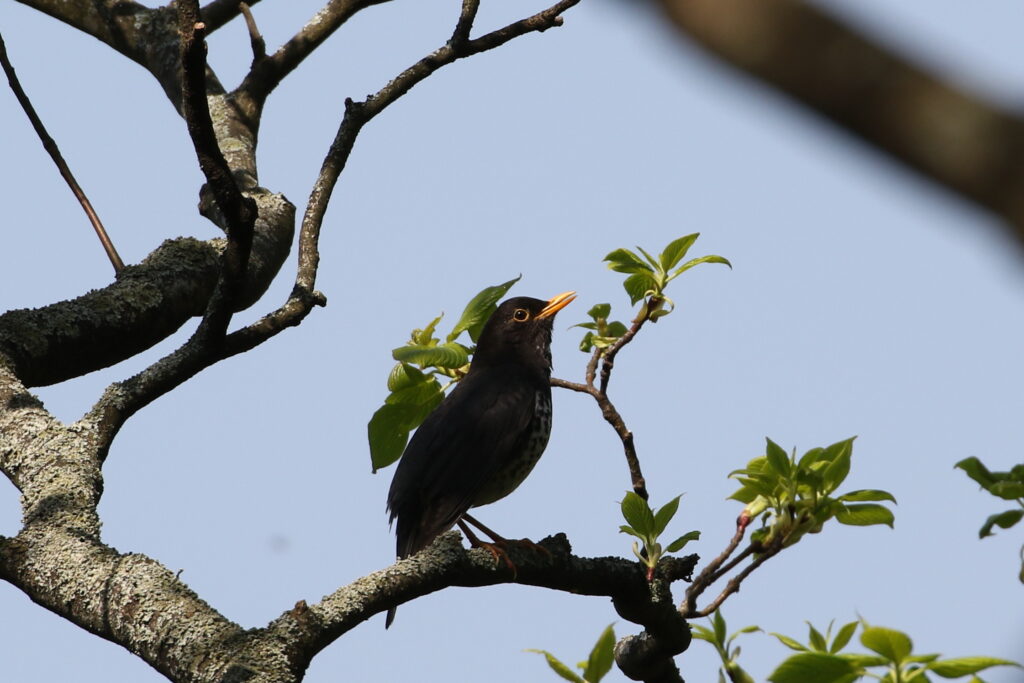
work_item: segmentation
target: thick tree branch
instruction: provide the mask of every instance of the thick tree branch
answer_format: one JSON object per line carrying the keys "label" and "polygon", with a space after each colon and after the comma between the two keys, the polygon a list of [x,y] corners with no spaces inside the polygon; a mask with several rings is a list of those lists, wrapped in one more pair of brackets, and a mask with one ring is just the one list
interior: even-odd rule
{"label": "thick tree branch", "polygon": [[742,0],[658,0],[671,21],[713,54],[770,85],[910,168],[1005,219],[1017,240],[1024,243],[1024,117],[1017,111],[1008,111],[950,85],[895,52],[872,41],[810,3],[797,0],[765,0],[753,3]]}

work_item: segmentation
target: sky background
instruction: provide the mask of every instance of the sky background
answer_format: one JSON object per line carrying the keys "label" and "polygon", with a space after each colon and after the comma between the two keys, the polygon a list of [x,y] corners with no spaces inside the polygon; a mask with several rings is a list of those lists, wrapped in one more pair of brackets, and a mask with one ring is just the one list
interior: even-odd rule
{"label": "sky background", "polygon": [[[601,257],[619,246],[658,249],[682,234],[702,232],[691,254],[724,254],[735,267],[702,266],[671,284],[677,312],[648,328],[619,356],[609,392],[632,430],[655,505],[686,492],[670,532],[703,531],[693,550],[710,559],[726,544],[741,505],[725,499],[737,486],[725,475],[762,452],[765,436],[799,452],[858,434],[847,489],[884,488],[898,497],[895,529],[827,527],[759,569],[723,608],[732,629],[750,624],[805,639],[807,619],[821,627],[857,618],[909,632],[918,652],[1024,658],[1024,590],[1017,580],[1021,528],[979,542],[976,532],[986,516],[1009,506],[982,492],[953,464],[972,454],[999,470],[1021,461],[1024,444],[1024,260],[994,219],[906,172],[763,87],[702,56],[637,2],[584,0],[559,28],[452,65],[421,84],[363,130],[326,216],[319,283],[330,304],[258,349],[215,366],[134,416],[117,439],[105,466],[104,540],[123,552],[142,552],[164,563],[224,615],[247,627],[262,626],[302,599],[310,602],[394,561],[384,504],[392,470],[371,474],[364,425],[385,396],[391,349],[444,310],[447,329],[479,288],[524,275],[511,293],[545,298],[575,288],[580,298],[557,316],[553,351],[556,376],[579,381],[586,361],[575,324],[595,302],[612,302],[613,317],[629,320],[628,299]],[[21,80],[127,262],[136,263],[169,236],[214,237],[215,229],[194,211],[202,179],[183,125],[151,76],[104,45],[21,5],[0,3],[0,27]],[[618,618],[608,601],[519,586],[445,590],[404,606],[387,633],[380,615],[349,633],[315,659],[306,681],[558,680],[528,648],[546,648],[572,664],[584,658],[602,628],[613,621],[620,636],[639,628]],[[303,207],[348,96],[360,99],[448,38],[460,3],[426,0],[374,7],[355,18],[281,86],[268,103],[260,138],[260,182]],[[61,182],[8,89],[1,89],[0,112],[4,133],[0,199],[6,213],[0,309],[40,306],[109,284],[111,269],[78,205]],[[616,504],[630,484],[620,444],[588,397],[556,390],[554,432],[544,458],[521,489],[477,516],[507,536],[538,538],[564,530],[578,555],[631,555]],[[835,0],[824,3],[951,81],[1003,103],[1022,105],[1024,4],[1007,0],[978,4],[946,0]],[[134,656],[50,614],[5,583],[0,586],[0,657],[8,681],[157,681],[163,678]],[[194,323],[152,350],[112,368],[36,392],[59,419],[76,421],[108,384],[137,372],[187,339]],[[236,85],[250,59],[244,25],[237,21],[212,36],[210,60],[224,84]],[[295,33],[320,1],[259,3],[253,11],[271,50]],[[760,681],[790,652],[766,634],[744,636],[741,663]],[[710,646],[696,643],[677,660],[687,681],[714,681],[717,663]],[[542,5],[484,2],[476,34],[538,10]],[[279,305],[291,288],[293,259],[263,300],[235,320],[242,325]],[[0,486],[0,534],[16,534],[21,513],[13,485]],[[988,682],[1020,683],[1020,670],[994,669]]]}

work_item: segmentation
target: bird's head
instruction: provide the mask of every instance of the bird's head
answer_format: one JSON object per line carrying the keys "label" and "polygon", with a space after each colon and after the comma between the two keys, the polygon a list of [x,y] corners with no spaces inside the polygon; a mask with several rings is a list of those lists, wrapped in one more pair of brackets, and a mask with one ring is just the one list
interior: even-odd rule
{"label": "bird's head", "polygon": [[570,291],[558,295],[546,301],[528,297],[514,297],[501,303],[485,325],[480,335],[473,361],[473,367],[510,363],[523,364],[550,372],[550,345],[554,315],[576,298],[575,292]]}

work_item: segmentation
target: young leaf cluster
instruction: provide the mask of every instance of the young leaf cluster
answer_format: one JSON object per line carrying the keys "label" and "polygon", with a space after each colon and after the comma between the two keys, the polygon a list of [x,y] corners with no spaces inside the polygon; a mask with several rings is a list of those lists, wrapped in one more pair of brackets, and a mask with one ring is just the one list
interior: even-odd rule
{"label": "young leaf cluster", "polygon": [[610,269],[628,275],[623,284],[632,304],[645,300],[637,319],[655,321],[671,312],[675,303],[665,295],[664,291],[669,282],[688,270],[703,263],[720,263],[731,267],[730,262],[722,256],[711,255],[695,258],[679,265],[699,236],[698,232],[673,240],[656,258],[640,247],[636,246],[642,257],[633,251],[623,248],[612,251],[604,258]]}
{"label": "young leaf cluster", "polygon": [[[443,399],[445,390],[465,373],[474,349],[456,340],[464,333],[468,333],[471,342],[475,344],[486,322],[496,309],[498,302],[520,278],[518,277],[504,283],[483,289],[469,301],[455,325],[443,341],[434,335],[443,315],[436,317],[422,329],[413,329],[408,342],[403,346],[393,349],[392,356],[398,363],[392,368],[387,380],[388,394],[383,405],[374,414],[368,424],[368,435],[373,471],[396,462],[404,451],[409,435]],[[443,386],[438,378],[446,380]]]}
{"label": "young leaf cluster", "polygon": [[663,548],[658,539],[677,512],[681,496],[677,496],[659,509],[653,511],[647,501],[632,491],[628,491],[621,503],[621,512],[627,524],[620,526],[620,531],[640,539],[633,542],[633,551],[636,556],[647,568],[647,577],[649,581],[653,579],[654,570],[661,557],[665,554],[680,551],[687,543],[700,537],[700,531],[691,531],[677,538]]}
{"label": "young leaf cluster", "polygon": [[715,648],[722,662],[722,667],[718,670],[718,683],[726,683],[727,679],[731,683],[755,683],[755,679],[740,667],[737,661],[742,649],[738,646],[733,647],[733,641],[741,635],[762,630],[756,626],[747,626],[728,636],[726,622],[720,610],[716,610],[712,617],[708,617],[712,627],[695,624],[691,624],[691,630],[694,638],[708,642]]}
{"label": "young leaf cluster", "polygon": [[598,683],[610,670],[614,660],[614,647],[616,640],[612,624],[603,630],[589,655],[587,660],[577,664],[577,668],[581,670],[582,675],[575,673],[570,667],[546,650],[531,649],[527,651],[544,655],[550,668],[563,679],[577,683]]}
{"label": "young leaf cluster", "polygon": [[588,353],[594,348],[604,349],[613,344],[627,332],[627,327],[621,321],[609,321],[611,306],[608,302],[594,305],[586,314],[591,317],[592,321],[578,324],[572,327],[579,327],[589,330],[582,339],[579,346],[580,350]]}
{"label": "young leaf cluster", "polygon": [[752,519],[761,515],[763,526],[752,534],[752,541],[763,547],[776,544],[783,548],[797,542],[805,533],[817,533],[828,520],[834,518],[842,524],[860,526],[883,524],[892,527],[894,520],[893,512],[881,503],[888,501],[895,503],[895,499],[890,493],[880,490],[858,490],[839,495],[834,495],[849,473],[852,454],[853,437],[824,448],[813,448],[797,459],[795,451],[790,455],[768,438],[765,455],[752,459],[745,468],[733,471],[729,476],[738,480],[742,487],[729,497],[746,504],[745,513]]}
{"label": "young leaf cluster", "polygon": [[[977,457],[969,457],[957,463],[955,467],[961,469],[984,489],[994,496],[1006,500],[1015,501],[1018,507],[1003,511],[989,516],[979,531],[979,537],[984,538],[994,534],[993,529],[997,526],[1003,529],[1011,528],[1024,517],[1024,464],[1015,465],[1009,472],[991,472]],[[1024,584],[1024,546],[1021,551],[1022,563],[1018,579]]]}
{"label": "young leaf cluster", "polygon": [[[976,673],[995,666],[1020,666],[1009,660],[981,656],[941,659],[939,654],[914,655],[912,639],[906,634],[897,630],[870,625],[862,620],[844,624],[832,638],[832,624],[823,634],[809,623],[809,641],[805,644],[783,634],[771,633],[782,643],[798,653],[783,661],[767,678],[770,683],[849,683],[868,677],[887,683],[932,683],[929,673],[948,680],[971,676],[970,683],[982,683]],[[862,628],[859,642],[871,653],[846,653],[841,651],[849,644],[858,627]]]}

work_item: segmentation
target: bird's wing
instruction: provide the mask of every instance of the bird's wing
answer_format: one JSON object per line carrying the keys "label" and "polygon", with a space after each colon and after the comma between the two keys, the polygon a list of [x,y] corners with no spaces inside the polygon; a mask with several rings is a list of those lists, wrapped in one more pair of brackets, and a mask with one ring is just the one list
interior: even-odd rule
{"label": "bird's wing", "polygon": [[481,376],[467,376],[415,432],[401,460],[389,493],[388,502],[392,520],[397,518],[398,554],[403,558],[429,545],[437,535],[449,529],[472,505],[477,494],[489,479],[522,450],[535,409],[536,388],[512,374],[489,373]]}

